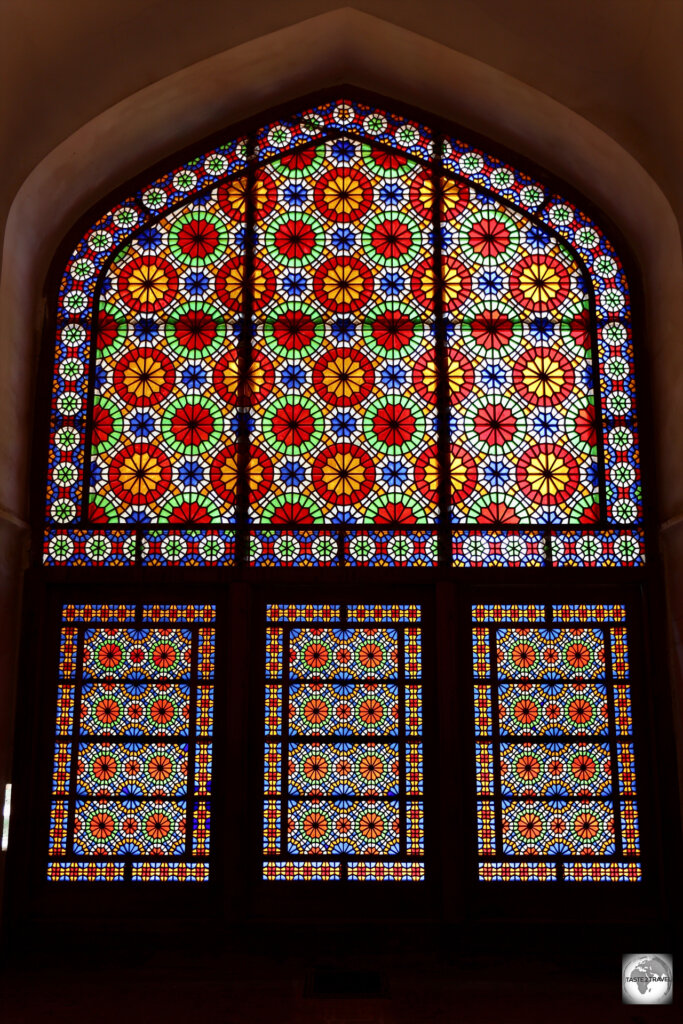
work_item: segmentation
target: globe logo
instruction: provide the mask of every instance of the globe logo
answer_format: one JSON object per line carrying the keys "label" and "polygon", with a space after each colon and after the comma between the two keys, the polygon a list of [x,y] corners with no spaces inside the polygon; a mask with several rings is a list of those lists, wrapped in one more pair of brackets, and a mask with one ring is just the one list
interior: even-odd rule
{"label": "globe logo", "polygon": [[631,1004],[666,1004],[672,1001],[673,980],[672,957],[668,954],[648,954],[635,956],[631,954],[623,956],[622,973],[623,978],[622,989],[623,1002]]}

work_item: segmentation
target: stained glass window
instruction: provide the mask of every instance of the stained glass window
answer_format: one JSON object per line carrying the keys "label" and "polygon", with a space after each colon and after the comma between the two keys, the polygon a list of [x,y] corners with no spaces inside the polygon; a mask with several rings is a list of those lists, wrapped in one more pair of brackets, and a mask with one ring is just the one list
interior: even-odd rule
{"label": "stained glass window", "polygon": [[483,605],[473,608],[473,642],[479,878],[484,881],[637,881],[641,878],[639,833],[631,711],[629,658],[625,608],[619,605]]}
{"label": "stained glass window", "polygon": [[267,611],[263,854],[265,880],[420,881],[424,876],[421,609],[413,605],[270,606]]}
{"label": "stained glass window", "polygon": [[219,566],[243,562],[258,566],[631,566],[643,562],[643,547],[629,293],[619,254],[599,226],[578,206],[498,157],[401,115],[343,98],[294,114],[188,161],[102,215],[79,241],[65,271],[58,299],[45,558],[47,565]]}
{"label": "stained glass window", "polygon": [[212,764],[214,643],[214,606],[164,605],[66,605],[63,610],[59,660],[57,713],[47,878],[54,881],[207,881],[209,874],[210,805]]}

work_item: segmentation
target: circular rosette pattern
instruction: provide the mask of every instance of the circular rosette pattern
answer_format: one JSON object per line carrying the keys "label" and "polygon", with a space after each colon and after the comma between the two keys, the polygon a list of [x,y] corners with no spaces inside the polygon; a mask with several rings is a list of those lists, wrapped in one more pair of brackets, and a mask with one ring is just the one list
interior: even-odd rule
{"label": "circular rosette pattern", "polygon": [[263,524],[296,528],[300,526],[319,525],[323,523],[324,519],[320,507],[312,497],[304,496],[291,497],[284,495],[280,495],[266,504],[260,517]]}
{"label": "circular rosette pattern", "polygon": [[[453,220],[461,215],[468,205],[471,195],[470,189],[462,183],[446,178],[442,178],[439,183],[440,210],[443,219],[447,221]],[[433,216],[434,194],[434,182],[432,174],[427,170],[422,170],[414,177],[410,190],[410,206],[421,218],[431,220]]]}
{"label": "circular rosette pattern", "polygon": [[[477,484],[478,475],[475,460],[462,446],[454,444],[450,446],[450,466],[451,500],[453,506],[466,500],[471,495]],[[429,478],[425,473],[425,480],[434,479],[433,475],[435,467],[432,462]],[[438,462],[435,469],[438,473]]]}
{"label": "circular rosette pattern", "polygon": [[420,252],[422,241],[420,228],[416,221],[407,214],[397,211],[379,214],[369,220],[362,233],[362,240],[367,257],[382,266],[402,266],[412,262]]}
{"label": "circular rosette pattern", "polygon": [[123,302],[133,310],[151,312],[167,308],[176,297],[178,289],[178,276],[174,267],[168,260],[153,256],[141,256],[127,262],[118,276],[118,291]]}
{"label": "circular rosette pattern", "polygon": [[357,349],[335,348],[328,352],[316,362],[313,371],[313,381],[316,392],[327,404],[334,406],[354,406],[365,400],[374,387],[374,371],[368,359]]}
{"label": "circular rosette pattern", "polygon": [[371,272],[361,260],[354,257],[335,257],[327,260],[316,270],[313,279],[313,286],[315,297],[324,308],[334,313],[359,311],[373,295],[373,280]]}
{"label": "circular rosette pattern", "polygon": [[124,313],[119,307],[102,301],[96,315],[94,326],[94,334],[98,358],[108,358],[117,354],[126,340],[128,331],[128,322]]}
{"label": "circular rosette pattern", "polygon": [[517,481],[523,494],[538,504],[549,507],[565,502],[575,492],[579,482],[579,470],[575,459],[566,449],[557,445],[533,445],[525,451],[518,462],[516,472]]}
{"label": "circular rosette pattern", "polygon": [[223,416],[218,404],[205,397],[190,397],[177,400],[168,405],[162,417],[162,430],[165,443],[177,453],[185,455],[206,453],[215,447],[221,439],[223,432]]}
{"label": "circular rosette pattern", "polygon": [[263,432],[267,445],[273,450],[280,453],[304,454],[317,446],[323,437],[324,429],[324,418],[316,403],[310,399],[280,397],[269,403],[263,415]]}
{"label": "circular rosette pattern", "polygon": [[[240,255],[229,259],[216,274],[215,285],[216,294],[227,310],[231,312],[241,312],[244,303],[245,275],[244,257]],[[249,279],[250,291],[254,310],[259,310],[267,305],[275,294],[275,276],[267,264],[259,258],[255,258]]]}
{"label": "circular rosette pattern", "polygon": [[251,448],[248,458],[240,458],[237,444],[228,444],[211,463],[210,474],[211,485],[217,496],[230,505],[234,503],[240,467],[246,463],[246,477],[250,498],[254,501],[262,499],[271,487],[273,479],[273,466],[266,454],[260,448]]}
{"label": "circular rosette pattern", "polygon": [[545,311],[556,309],[568,297],[570,286],[570,276],[568,268],[556,258],[545,254],[531,254],[518,261],[510,275],[510,291],[516,302],[526,310]]}
{"label": "circular rosette pattern", "polygon": [[496,527],[507,526],[513,527],[524,523],[528,517],[528,508],[524,501],[506,493],[492,495],[488,494],[482,497],[474,498],[468,510],[468,520],[484,526]]}
{"label": "circular rosette pattern", "polygon": [[577,395],[571,397],[564,403],[566,428],[574,452],[583,452],[597,459],[598,427],[598,416],[593,395]]}
{"label": "circular rosette pattern", "polygon": [[88,509],[88,522],[95,525],[100,524],[115,523],[119,517],[119,513],[112,501],[100,494],[95,494],[90,497]]}
{"label": "circular rosette pattern", "polygon": [[373,355],[388,359],[402,359],[410,355],[422,344],[424,335],[424,326],[421,315],[418,310],[404,303],[381,304],[373,306],[364,319],[362,326],[363,340]]}
{"label": "circular rosette pattern", "polygon": [[192,210],[177,218],[168,234],[168,244],[171,252],[179,263],[196,267],[202,267],[214,262],[225,253],[228,241],[228,233],[222,220],[217,216],[201,210]]}
{"label": "circular rosette pattern", "polygon": [[314,353],[323,343],[325,332],[324,322],[320,314],[311,304],[279,304],[268,312],[263,322],[263,334],[265,343],[274,355],[292,359],[305,357]]}
{"label": "circular rosette pattern", "polygon": [[[248,180],[246,175],[220,185],[217,194],[218,203],[222,211],[232,220],[240,222],[243,226],[246,214],[246,202],[248,186]],[[253,208],[256,221],[260,221],[274,210],[277,200],[277,192],[273,184],[267,175],[258,173],[252,187]]]}
{"label": "circular rosette pattern", "polygon": [[91,429],[91,441],[93,454],[100,455],[118,444],[123,430],[123,417],[116,403],[102,396],[94,396]]}
{"label": "circular rosette pattern", "polygon": [[[477,485],[477,465],[472,455],[459,445],[451,445],[449,454],[451,487],[451,501],[455,504],[468,498]],[[418,489],[432,504],[438,503],[441,474],[440,458],[437,445],[433,444],[424,450],[417,459],[415,466],[415,482]]]}
{"label": "circular rosette pattern", "polygon": [[566,357],[555,348],[539,347],[525,352],[515,363],[513,371],[513,380],[517,393],[521,399],[532,405],[539,406],[553,406],[561,404],[573,392],[575,380],[574,370]]}
{"label": "circular rosette pattern", "polygon": [[468,445],[484,455],[494,452],[501,453],[512,453],[519,449],[525,440],[526,419],[518,403],[507,396],[503,398],[476,398],[469,403],[464,415],[464,432],[467,438]]}
{"label": "circular rosette pattern", "polygon": [[[444,256],[442,262],[440,280],[442,304],[445,312],[453,312],[463,306],[472,291],[472,281],[470,272],[463,262],[451,256]],[[413,298],[433,316],[435,294],[434,260],[430,257],[418,264],[411,277],[411,289]]]}
{"label": "circular rosette pattern", "polygon": [[500,262],[509,261],[517,251],[520,238],[519,230],[514,219],[502,210],[494,207],[485,207],[484,209],[467,213],[459,221],[458,239],[460,247],[470,263],[475,265],[481,261]]}
{"label": "circular rosette pattern", "polygon": [[175,371],[172,362],[160,349],[137,348],[126,353],[114,368],[114,384],[117,394],[123,402],[130,406],[137,407],[155,406],[163,402],[173,390],[175,383]]}
{"label": "circular rosette pattern", "polygon": [[226,335],[226,322],[219,308],[208,303],[188,302],[176,306],[168,316],[165,327],[165,335],[168,346],[180,358],[197,359],[216,354],[223,346]]}
{"label": "circular rosette pattern", "polygon": [[220,522],[221,516],[219,508],[212,499],[204,495],[193,495],[177,495],[164,504],[159,515],[159,521],[163,523],[191,526]]}
{"label": "circular rosette pattern", "polygon": [[284,154],[273,162],[273,169],[285,178],[293,178],[299,180],[303,178],[309,178],[318,172],[322,166],[325,158],[325,146],[313,146],[304,149],[296,150]]}
{"label": "circular rosette pattern", "polygon": [[316,210],[324,217],[333,222],[351,223],[359,220],[368,212],[372,204],[373,194],[372,187],[366,176],[356,169],[348,167],[340,167],[332,170],[321,176],[314,187],[314,201]]}
{"label": "circular rosette pattern", "polygon": [[318,455],[313,464],[312,473],[313,483],[319,495],[327,502],[334,505],[344,506],[358,504],[369,494],[375,484],[375,472],[374,465],[367,452],[359,446],[350,444],[334,444],[328,446]]}
{"label": "circular rosette pattern", "polygon": [[[451,349],[446,355],[448,390],[451,404],[461,403],[471,391],[474,383],[474,371],[471,363],[465,355]],[[416,361],[413,370],[413,384],[416,392],[421,398],[431,404],[435,404],[437,400],[437,391],[439,375],[434,349],[422,353]]]}
{"label": "circular rosette pattern", "polygon": [[560,323],[560,334],[563,344],[563,348],[571,357],[582,359],[590,362],[593,343],[593,334],[588,299],[569,303],[565,305]]}
{"label": "circular rosette pattern", "polygon": [[128,445],[115,454],[109,470],[109,483],[115,495],[124,503],[134,505],[148,505],[158,502],[167,490],[171,482],[171,465],[169,459],[159,447],[151,445],[140,446]]}
{"label": "circular rosette pattern", "polygon": [[285,266],[306,266],[317,259],[323,251],[325,240],[324,233],[316,219],[309,215],[298,213],[280,215],[270,223],[265,233],[266,250],[273,254],[277,253],[278,262]]}
{"label": "circular rosette pattern", "polygon": [[364,416],[363,427],[367,444],[373,450],[382,454],[404,454],[416,448],[424,439],[426,421],[418,403],[407,398],[386,396],[371,402]]}
{"label": "circular rosette pattern", "polygon": [[405,154],[395,151],[382,150],[368,144],[363,144],[361,148],[362,160],[368,171],[382,178],[388,178],[394,181],[400,176],[410,174],[415,169],[415,164]]}
{"label": "circular rosette pattern", "polygon": [[376,499],[369,504],[367,510],[367,519],[375,525],[385,527],[395,527],[408,526],[428,523],[427,511],[422,503],[417,499],[399,492],[391,492]]}
{"label": "circular rosette pattern", "polygon": [[463,342],[475,352],[485,351],[490,352],[515,350],[523,336],[523,323],[519,316],[511,306],[497,301],[495,306],[482,302],[474,303],[468,310],[461,327]]}
{"label": "circular rosette pattern", "polygon": [[272,390],[274,379],[274,373],[271,361],[262,353],[253,351],[246,372],[240,372],[240,352],[234,348],[227,351],[217,362],[213,372],[213,384],[217,393],[227,405],[255,405],[261,403]]}

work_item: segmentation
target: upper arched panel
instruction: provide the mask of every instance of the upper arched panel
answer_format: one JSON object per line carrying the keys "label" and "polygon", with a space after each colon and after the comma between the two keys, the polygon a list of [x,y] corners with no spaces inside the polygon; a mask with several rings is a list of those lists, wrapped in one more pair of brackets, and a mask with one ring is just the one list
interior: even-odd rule
{"label": "upper arched panel", "polygon": [[618,254],[598,226],[574,204],[505,162],[402,116],[341,99],[294,115],[188,161],[119,204],[89,228],[68,263],[59,296],[45,558],[49,564],[229,564],[238,558],[261,564],[635,565],[643,559],[628,289]]}

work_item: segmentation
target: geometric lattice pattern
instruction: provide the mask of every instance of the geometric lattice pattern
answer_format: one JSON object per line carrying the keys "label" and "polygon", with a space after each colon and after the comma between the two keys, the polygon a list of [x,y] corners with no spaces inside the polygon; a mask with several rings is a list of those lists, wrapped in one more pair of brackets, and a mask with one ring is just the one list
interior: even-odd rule
{"label": "geometric lattice pattern", "polygon": [[214,610],[213,606],[69,606],[64,607],[60,646],[57,719],[53,780],[48,876],[49,880],[208,881],[213,720]]}
{"label": "geometric lattice pattern", "polygon": [[187,162],[114,208],[89,229],[68,263],[59,297],[45,558],[48,564],[226,565],[238,558],[259,565],[626,565],[642,561],[640,493],[628,287],[617,253],[601,231],[580,209],[504,162],[401,116],[345,100],[320,105]]}
{"label": "geometric lattice pattern", "polygon": [[505,606],[487,605],[473,608],[473,666],[474,670],[479,872],[481,880],[559,880],[634,881],[640,879],[640,851],[631,714],[628,644],[623,606]]}
{"label": "geometric lattice pattern", "polygon": [[264,759],[263,877],[268,880],[423,880],[424,870],[422,702],[420,609],[416,606],[340,606],[269,606],[266,645],[266,711]]}

